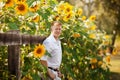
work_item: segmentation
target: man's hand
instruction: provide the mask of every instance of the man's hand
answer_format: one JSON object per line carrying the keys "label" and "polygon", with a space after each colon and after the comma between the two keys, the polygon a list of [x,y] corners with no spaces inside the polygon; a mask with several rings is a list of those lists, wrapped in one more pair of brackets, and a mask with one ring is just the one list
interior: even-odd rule
{"label": "man's hand", "polygon": [[56,76],[56,75],[51,72],[52,71],[48,69],[48,74],[50,77],[50,78],[54,80]]}
{"label": "man's hand", "polygon": [[40,60],[40,61],[43,66],[48,67],[47,61],[43,60]]}
{"label": "man's hand", "polygon": [[58,77],[62,78],[63,76],[63,75],[59,70],[58,72]]}

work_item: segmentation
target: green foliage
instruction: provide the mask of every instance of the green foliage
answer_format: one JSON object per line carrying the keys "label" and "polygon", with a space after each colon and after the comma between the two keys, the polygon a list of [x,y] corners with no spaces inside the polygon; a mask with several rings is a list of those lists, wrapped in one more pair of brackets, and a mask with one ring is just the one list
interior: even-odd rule
{"label": "green foliage", "polygon": [[[63,31],[63,38],[64,36],[63,41],[63,60],[61,71],[63,71],[63,73],[68,73],[63,75],[65,75],[65,79],[69,79],[68,80],[71,78],[74,80],[75,79],[84,80],[82,79],[87,80],[104,80],[109,79],[109,76],[106,74],[109,74],[109,68],[107,66],[104,68],[101,67],[103,66],[99,66],[97,65],[99,61],[102,61],[103,59],[104,58],[98,55],[99,54],[98,51],[100,44],[102,44],[102,40],[98,39],[93,39],[89,38],[89,34],[88,34],[83,30],[87,30],[86,29],[85,27],[80,27],[80,25],[75,26],[74,22],[73,24],[70,25],[68,29]],[[93,69],[91,68],[92,64],[91,65],[90,61],[92,58],[96,58],[98,62],[95,65],[96,67]],[[71,35],[75,33],[79,33],[80,35],[80,37],[74,37]],[[79,21],[76,22],[80,23]],[[69,31],[69,35],[68,33]],[[77,28],[78,27],[80,28]]]}
{"label": "green foliage", "polygon": [[[16,11],[14,13],[14,9],[17,4],[11,7],[5,8],[7,7],[2,7],[1,11],[2,9],[0,20],[1,20],[0,29],[1,32],[5,32],[12,29],[16,29],[21,31],[21,33],[25,34],[38,35],[42,35],[46,36],[46,35],[50,34],[50,24],[52,21],[59,20],[63,25],[63,31],[61,37],[63,51],[62,62],[60,69],[64,76],[63,80],[109,80],[109,65],[105,60],[104,62],[104,57],[99,54],[99,49],[103,49],[103,56],[107,45],[106,45],[102,43],[106,41],[109,42],[111,41],[109,39],[105,37],[106,33],[101,32],[98,30],[96,30],[96,26],[94,22],[95,18],[95,16],[91,16],[91,17],[86,19],[86,18],[82,13],[82,9],[79,9],[69,4],[62,1],[59,3],[55,0],[46,0],[48,1],[41,0],[37,2],[34,1],[34,0],[28,1],[24,3],[27,3],[29,8],[32,6],[35,11],[27,11],[27,13],[23,15],[24,14],[17,14]],[[39,59],[34,57],[33,55],[33,51],[35,47],[35,45],[24,45],[24,43],[21,47],[21,64],[22,80],[28,79],[31,80],[36,80],[40,78],[42,73],[43,75],[41,76],[45,77],[46,72],[46,68],[42,65],[41,64]],[[6,46],[3,51],[3,48],[0,48],[0,58],[3,58],[1,59],[0,59],[2,70],[2,74],[1,72],[0,74],[3,77],[7,78],[7,69],[3,69],[7,65],[2,65],[3,64],[5,64],[5,60],[7,59],[7,54],[5,55],[1,54],[3,53],[7,53],[7,51]],[[8,18],[6,21],[6,17],[1,17],[3,16],[7,16],[10,14],[13,16]],[[35,8],[33,2],[37,4],[38,8]],[[3,71],[3,70],[5,70],[5,76]],[[8,14],[6,14],[2,12],[6,12]],[[101,47],[105,46],[105,48]],[[101,62],[101,64],[98,63]]]}
{"label": "green foliage", "polygon": [[7,57],[8,55],[6,49],[6,47],[4,46],[0,46],[0,79],[6,80],[8,77],[8,66],[7,61],[8,61]]}

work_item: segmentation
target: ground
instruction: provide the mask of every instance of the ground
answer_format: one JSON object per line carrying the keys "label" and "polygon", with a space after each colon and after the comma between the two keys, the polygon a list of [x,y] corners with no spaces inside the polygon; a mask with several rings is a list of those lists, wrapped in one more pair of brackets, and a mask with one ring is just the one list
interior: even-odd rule
{"label": "ground", "polygon": [[112,72],[111,76],[111,80],[120,80],[120,52],[116,55],[111,55],[111,62],[110,71]]}

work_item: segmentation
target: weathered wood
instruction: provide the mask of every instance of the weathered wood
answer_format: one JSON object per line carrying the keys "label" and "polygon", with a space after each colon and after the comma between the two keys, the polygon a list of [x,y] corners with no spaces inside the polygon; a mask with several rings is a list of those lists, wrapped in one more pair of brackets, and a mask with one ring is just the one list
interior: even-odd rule
{"label": "weathered wood", "polygon": [[13,80],[12,78],[12,76],[15,76],[15,79],[14,80],[20,80],[20,75],[21,77],[20,70],[20,45],[25,44],[35,44],[42,43],[46,37],[42,36],[29,35],[21,34],[20,35],[19,30],[11,30],[11,31],[4,33],[0,33],[0,46],[3,45],[8,45],[8,66],[9,74],[10,72],[9,79],[7,80]]}
{"label": "weathered wood", "polygon": [[[20,80],[20,46],[18,45],[9,45],[8,48],[8,70],[10,74],[9,75],[9,79],[7,80],[13,80],[12,78],[14,78],[14,80],[19,80]],[[13,31],[6,32],[11,34],[11,36],[7,36],[12,38],[8,38],[8,41],[12,41],[14,36],[15,33],[17,35],[17,39],[16,37],[14,41],[15,41],[15,43],[21,43],[20,42],[20,37],[21,39],[20,35],[18,35],[20,31],[18,30],[13,30],[15,31],[11,30]],[[15,44],[14,43],[13,41],[11,44]],[[19,36],[19,37],[18,38],[18,36]]]}
{"label": "weathered wood", "polygon": [[10,32],[11,33],[0,33],[0,45],[16,45],[29,44],[33,44],[42,43],[46,37],[42,36],[28,35],[22,34],[18,34]]}
{"label": "weathered wood", "polygon": [[14,80],[18,80],[20,80],[21,76],[20,71],[20,46],[18,45],[12,45],[8,46],[8,54],[9,52],[8,57],[8,70],[10,74],[9,75],[9,79],[7,80],[13,80],[12,78],[14,78]]}

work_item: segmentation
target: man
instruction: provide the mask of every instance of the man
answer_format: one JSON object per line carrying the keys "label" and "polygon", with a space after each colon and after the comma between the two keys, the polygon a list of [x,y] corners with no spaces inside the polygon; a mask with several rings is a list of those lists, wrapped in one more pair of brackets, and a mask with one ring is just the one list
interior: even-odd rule
{"label": "man", "polygon": [[51,32],[50,36],[45,39],[43,43],[46,49],[51,56],[48,56],[46,55],[41,58],[41,63],[47,67],[49,77],[53,80],[61,80],[62,75],[60,71],[59,72],[60,63],[61,65],[62,56],[61,41],[60,43],[59,37],[61,33],[62,28],[62,24],[60,22],[56,21],[54,21],[51,25]]}

